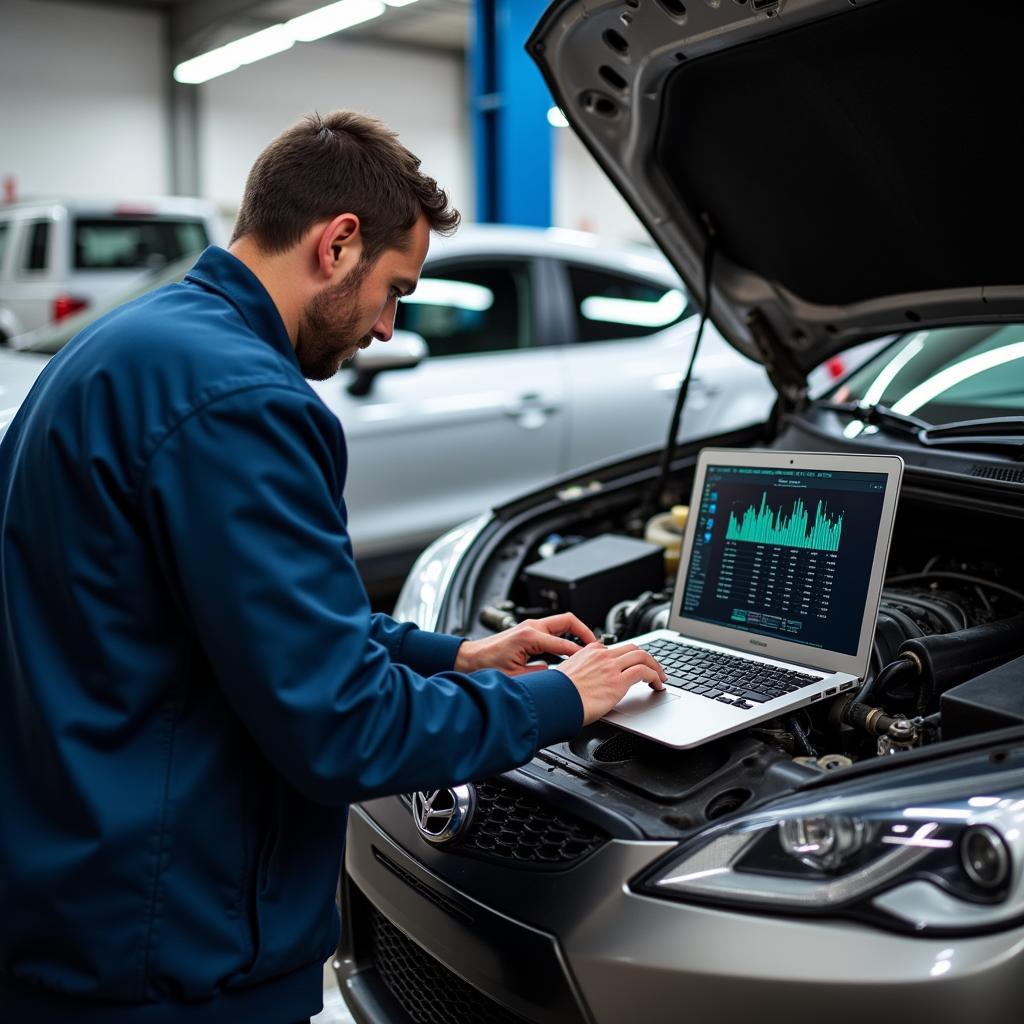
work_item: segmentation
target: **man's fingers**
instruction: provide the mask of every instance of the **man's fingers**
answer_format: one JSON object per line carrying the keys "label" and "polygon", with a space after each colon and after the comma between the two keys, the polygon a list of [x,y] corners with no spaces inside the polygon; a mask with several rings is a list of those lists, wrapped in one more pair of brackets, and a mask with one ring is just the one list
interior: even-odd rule
{"label": "man's fingers", "polygon": [[568,612],[569,625],[558,632],[563,632],[567,631],[578,637],[586,644],[597,642],[597,638],[593,631],[574,615]]}
{"label": "man's fingers", "polygon": [[622,673],[621,680],[631,686],[639,682],[646,682],[655,690],[665,689],[660,673],[647,664],[642,663],[626,668]]}
{"label": "man's fingers", "polygon": [[658,662],[647,652],[635,647],[624,648],[622,653],[616,659],[621,668],[625,669],[637,665],[645,665],[656,673],[658,681],[662,681],[666,678],[666,674]]}
{"label": "man's fingers", "polygon": [[541,627],[546,631],[555,635],[562,633],[569,632],[583,640],[585,644],[596,642],[596,637],[592,630],[572,613],[562,613],[535,620],[536,625]]}
{"label": "man's fingers", "polygon": [[583,649],[573,642],[537,629],[533,628],[528,636],[527,641],[530,653],[545,653],[558,654],[570,656]]}

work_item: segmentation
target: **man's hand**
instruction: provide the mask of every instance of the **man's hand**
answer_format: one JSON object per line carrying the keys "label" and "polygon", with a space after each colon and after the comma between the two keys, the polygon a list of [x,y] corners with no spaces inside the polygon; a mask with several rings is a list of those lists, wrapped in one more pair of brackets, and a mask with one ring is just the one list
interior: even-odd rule
{"label": "man's hand", "polygon": [[[527,620],[512,628],[485,640],[466,641],[460,646],[454,667],[457,671],[468,672],[486,668],[496,669],[510,675],[543,670],[548,666],[528,664],[539,654],[548,653],[569,656],[556,668],[572,680],[580,695],[584,711],[584,724],[589,724],[604,716],[637,682],[647,682],[652,689],[664,690],[665,673],[650,654],[631,644],[610,649],[598,643],[591,630],[572,614],[567,613],[534,620]],[[566,631],[587,642],[584,648],[558,636]]]}
{"label": "man's hand", "polygon": [[613,708],[622,698],[630,687],[640,682],[646,682],[653,690],[663,690],[666,675],[658,663],[649,653],[634,645],[611,648],[595,643],[585,647],[556,667],[561,672],[568,676],[579,692],[584,707],[584,725],[594,722]]}
{"label": "man's hand", "polygon": [[483,640],[466,640],[459,648],[454,667],[456,671],[470,672],[482,669],[495,669],[509,675],[514,675],[547,669],[547,664],[535,665],[528,664],[542,653],[570,656],[585,649],[573,642],[562,638],[558,634],[571,633],[589,644],[597,641],[593,632],[574,615],[565,613],[538,619],[525,620],[516,626]]}

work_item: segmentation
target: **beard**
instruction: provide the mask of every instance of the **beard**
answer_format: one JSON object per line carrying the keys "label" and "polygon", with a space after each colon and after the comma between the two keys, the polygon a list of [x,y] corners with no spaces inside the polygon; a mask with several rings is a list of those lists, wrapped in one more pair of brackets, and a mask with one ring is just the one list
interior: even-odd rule
{"label": "beard", "polygon": [[359,349],[367,347],[374,338],[371,334],[360,335],[360,325],[365,316],[358,303],[360,287],[369,268],[360,261],[343,281],[332,287],[323,290],[308,302],[301,315],[295,347],[295,353],[304,377],[311,380],[325,380],[336,374],[343,362],[353,357]]}

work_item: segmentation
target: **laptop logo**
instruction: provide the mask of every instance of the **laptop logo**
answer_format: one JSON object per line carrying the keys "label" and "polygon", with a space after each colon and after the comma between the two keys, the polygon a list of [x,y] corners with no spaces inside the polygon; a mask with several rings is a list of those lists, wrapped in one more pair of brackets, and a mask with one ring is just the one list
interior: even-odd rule
{"label": "laptop logo", "polygon": [[476,803],[474,786],[461,785],[449,789],[417,792],[412,796],[412,814],[417,830],[426,841],[438,845],[453,843],[463,835],[471,822]]}
{"label": "laptop logo", "polygon": [[755,639],[749,639],[749,643],[756,646],[763,648],[768,648],[768,643]]}

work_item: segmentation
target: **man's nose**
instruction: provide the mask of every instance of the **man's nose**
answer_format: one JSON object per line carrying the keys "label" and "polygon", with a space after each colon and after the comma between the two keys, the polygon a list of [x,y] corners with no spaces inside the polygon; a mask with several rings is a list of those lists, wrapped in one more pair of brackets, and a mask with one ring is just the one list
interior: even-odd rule
{"label": "man's nose", "polygon": [[393,334],[396,311],[396,304],[390,303],[384,308],[381,316],[372,328],[371,333],[376,340],[386,342],[390,340]]}

